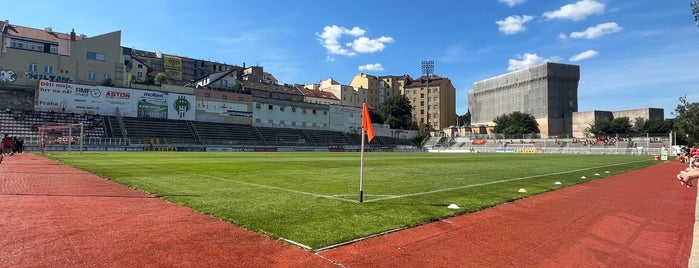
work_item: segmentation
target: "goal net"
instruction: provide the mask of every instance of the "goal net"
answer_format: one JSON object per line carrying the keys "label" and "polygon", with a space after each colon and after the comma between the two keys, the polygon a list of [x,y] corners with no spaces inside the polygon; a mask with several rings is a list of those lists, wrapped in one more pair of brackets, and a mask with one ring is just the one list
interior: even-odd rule
{"label": "goal net", "polygon": [[71,152],[77,149],[81,154],[83,150],[84,134],[83,123],[51,123],[47,122],[40,126],[38,130],[39,138],[39,144],[41,152],[45,153],[48,151],[64,151]]}

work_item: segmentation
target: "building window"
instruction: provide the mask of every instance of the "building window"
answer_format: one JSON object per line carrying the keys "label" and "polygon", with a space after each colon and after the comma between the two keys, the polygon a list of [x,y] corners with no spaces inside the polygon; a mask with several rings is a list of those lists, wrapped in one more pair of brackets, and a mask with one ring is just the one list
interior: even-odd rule
{"label": "building window", "polygon": [[96,80],[96,73],[94,72],[88,72],[87,75],[88,80]]}
{"label": "building window", "polygon": [[106,59],[106,55],[103,53],[92,52],[88,51],[87,54],[87,59],[99,61],[105,61]]}
{"label": "building window", "polygon": [[58,46],[54,45],[50,45],[50,53],[55,54],[59,53],[58,52]]}
{"label": "building window", "polygon": [[138,73],[137,71],[137,76],[138,78],[142,78],[143,77],[143,73],[139,71]]}
{"label": "building window", "polygon": [[257,109],[261,109],[261,104],[260,103],[256,103],[256,107]]}
{"label": "building window", "polygon": [[285,121],[284,120],[280,120],[279,124],[281,125],[285,125]]}
{"label": "building window", "polygon": [[268,109],[271,110],[273,110],[273,105],[269,104],[271,105],[268,105]]}
{"label": "building window", "polygon": [[106,73],[104,74],[103,75],[103,80],[106,80],[111,79],[111,75],[107,73]]}
{"label": "building window", "polygon": [[269,119],[268,122],[270,124],[274,124],[272,119]]}
{"label": "building window", "polygon": [[38,72],[38,64],[34,63],[29,63],[28,66],[28,72]]}
{"label": "building window", "polygon": [[280,111],[285,111],[285,108],[282,106],[280,106]]}
{"label": "building window", "polygon": [[52,74],[53,72],[53,67],[48,65],[45,65],[44,68],[44,73],[48,74]]}
{"label": "building window", "polygon": [[256,119],[256,123],[261,123],[261,119],[257,118],[259,119]]}

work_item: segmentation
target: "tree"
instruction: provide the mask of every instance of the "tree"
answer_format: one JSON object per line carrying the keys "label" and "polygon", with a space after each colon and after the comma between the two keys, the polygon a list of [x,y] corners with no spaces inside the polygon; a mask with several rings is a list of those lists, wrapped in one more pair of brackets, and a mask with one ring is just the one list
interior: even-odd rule
{"label": "tree", "polygon": [[673,128],[676,132],[679,139],[689,144],[693,144],[699,141],[699,103],[689,103],[685,94],[685,96],[679,98],[680,104],[676,108],[673,114],[676,116],[673,121]]}
{"label": "tree", "polygon": [[623,133],[627,134],[631,132],[632,128],[630,123],[630,119],[627,117],[620,117],[618,118],[614,118],[611,122],[611,128],[608,134],[619,134]]}
{"label": "tree", "polygon": [[406,96],[402,95],[395,95],[390,97],[385,100],[381,109],[381,115],[384,119],[384,123],[388,123],[391,128],[398,129],[410,129],[412,125],[411,123],[412,117],[412,110],[413,108],[409,100]]}
{"label": "tree", "polygon": [[458,116],[459,124],[459,126],[467,126],[471,124],[471,116],[470,111],[467,111],[466,113],[460,116]]}
{"label": "tree", "polygon": [[651,133],[665,134],[669,133],[672,129],[671,120],[654,119],[647,120],[639,116],[635,121],[633,129],[636,133],[641,135]]}
{"label": "tree", "polygon": [[167,82],[168,79],[166,75],[162,73],[157,73],[154,79],[154,80],[157,84],[161,84],[161,85]]}
{"label": "tree", "polygon": [[369,111],[370,118],[372,123],[383,124],[385,121],[382,115],[379,113],[373,111]]}
{"label": "tree", "polygon": [[496,133],[510,135],[520,135],[527,134],[540,133],[539,126],[533,115],[528,114],[516,111],[508,115],[506,114],[497,117],[493,120],[496,124],[494,131]]}
{"label": "tree", "polygon": [[619,117],[611,120],[604,118],[596,119],[594,123],[590,124],[586,131],[587,132],[595,135],[596,136],[600,136],[612,134],[629,134],[632,129],[629,118],[627,117]]}

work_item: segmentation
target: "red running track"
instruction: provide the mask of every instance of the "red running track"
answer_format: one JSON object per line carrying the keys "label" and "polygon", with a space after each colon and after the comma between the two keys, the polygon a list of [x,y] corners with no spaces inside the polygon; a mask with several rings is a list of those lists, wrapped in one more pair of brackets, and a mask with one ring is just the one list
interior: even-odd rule
{"label": "red running track", "polygon": [[237,227],[222,221],[33,154],[6,157],[0,167],[0,267],[665,267],[687,267],[692,244],[696,190],[683,188],[673,177],[685,165],[667,163],[570,187],[502,205],[479,212],[452,218],[393,233],[315,254]]}

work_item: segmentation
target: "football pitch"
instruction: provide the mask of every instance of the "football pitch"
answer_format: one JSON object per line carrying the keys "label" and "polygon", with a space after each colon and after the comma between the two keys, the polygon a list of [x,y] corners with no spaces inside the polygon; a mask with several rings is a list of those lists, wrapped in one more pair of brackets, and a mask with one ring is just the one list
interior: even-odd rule
{"label": "football pitch", "polygon": [[[359,203],[360,153],[297,152],[289,153],[232,152],[87,152],[82,154],[74,153],[53,153],[49,157],[128,186],[133,187],[245,228],[296,244],[312,251],[385,232],[418,225],[451,216],[472,212],[529,196],[659,163],[648,156],[578,155],[544,154],[392,153],[365,153],[364,166],[364,202]],[[459,205],[459,209],[446,208],[451,204]],[[519,192],[521,188],[527,189],[525,193]]]}

